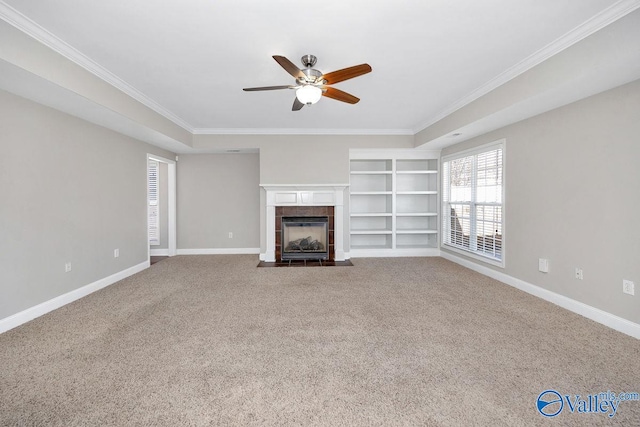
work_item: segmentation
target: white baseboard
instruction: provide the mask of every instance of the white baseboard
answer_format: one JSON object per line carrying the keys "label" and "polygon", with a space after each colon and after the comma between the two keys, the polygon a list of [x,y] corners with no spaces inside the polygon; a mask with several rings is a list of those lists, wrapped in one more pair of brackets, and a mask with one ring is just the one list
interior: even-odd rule
{"label": "white baseboard", "polygon": [[139,264],[69,292],[0,320],[0,334],[18,326],[79,299],[119,281],[139,272],[149,267],[149,260]]}
{"label": "white baseboard", "polygon": [[559,294],[513,277],[506,274],[478,264],[444,251],[440,254],[444,258],[518,289],[545,300],[604,325],[613,329],[631,336],[640,340],[640,324],[635,323],[620,317]]}
{"label": "white baseboard", "polygon": [[178,249],[177,252],[178,255],[211,255],[234,254],[260,254],[260,248],[205,248],[201,249]]}
{"label": "white baseboard", "polygon": [[149,253],[151,257],[152,256],[169,256],[169,249],[150,249]]}

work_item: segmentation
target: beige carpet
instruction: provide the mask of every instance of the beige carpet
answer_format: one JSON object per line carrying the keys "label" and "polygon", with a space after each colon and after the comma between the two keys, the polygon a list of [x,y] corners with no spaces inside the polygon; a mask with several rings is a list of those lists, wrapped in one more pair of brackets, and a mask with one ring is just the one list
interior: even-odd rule
{"label": "beige carpet", "polygon": [[554,419],[546,419],[536,411],[536,397],[546,389],[583,396],[607,391],[640,393],[640,341],[619,333],[440,258],[380,259],[355,259],[354,267],[324,268],[256,268],[256,256],[177,256],[158,263],[145,271],[0,336],[0,425],[57,426],[126,425],[385,425],[483,426],[556,425],[640,425],[640,402],[621,402],[615,416],[571,413],[567,407]]}

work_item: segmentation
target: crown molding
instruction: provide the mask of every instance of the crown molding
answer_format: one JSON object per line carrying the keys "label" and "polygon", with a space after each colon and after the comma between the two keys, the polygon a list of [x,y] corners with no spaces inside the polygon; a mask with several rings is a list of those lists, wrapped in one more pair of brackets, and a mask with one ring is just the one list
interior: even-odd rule
{"label": "crown molding", "polygon": [[407,135],[411,136],[415,133],[410,129],[311,129],[289,128],[197,128],[192,130],[194,135]]}
{"label": "crown molding", "polygon": [[129,84],[95,62],[82,53],[1,0],[0,1],[0,18],[54,51],[83,68],[147,107],[184,129],[192,133],[194,128],[182,119],[139,91]]}
{"label": "crown molding", "polygon": [[620,0],[575,28],[492,79],[435,116],[417,126],[412,132],[416,134],[434,124],[463,107],[501,86],[516,77],[596,32],[632,12],[640,7],[640,0]]}
{"label": "crown molding", "polygon": [[96,76],[177,125],[195,135],[402,135],[414,135],[518,76],[592,34],[639,8],[640,0],[620,0],[538,51],[526,58],[459,100],[443,111],[418,125],[413,129],[302,129],[288,128],[280,129],[258,128],[254,129],[222,128],[195,128],[185,121],[136,89],[39,25],[4,2],[0,0],[0,18],[8,23]]}

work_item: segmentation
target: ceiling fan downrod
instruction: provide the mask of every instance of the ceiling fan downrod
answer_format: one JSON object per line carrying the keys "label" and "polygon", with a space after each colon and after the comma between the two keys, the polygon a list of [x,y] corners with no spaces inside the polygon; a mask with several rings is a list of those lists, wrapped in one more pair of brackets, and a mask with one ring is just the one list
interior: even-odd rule
{"label": "ceiling fan downrod", "polygon": [[317,60],[316,56],[309,54],[305,55],[301,58],[301,60],[302,64],[307,68],[311,68],[316,64]]}

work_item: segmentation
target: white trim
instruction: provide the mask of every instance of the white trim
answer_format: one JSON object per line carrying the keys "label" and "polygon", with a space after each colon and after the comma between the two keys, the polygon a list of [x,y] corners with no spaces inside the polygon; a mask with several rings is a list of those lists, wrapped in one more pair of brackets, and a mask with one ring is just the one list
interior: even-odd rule
{"label": "white trim", "polygon": [[373,159],[387,160],[397,159],[404,160],[410,159],[423,160],[436,160],[440,158],[441,150],[414,148],[377,148],[369,149],[351,148],[349,151],[349,160],[375,160]]}
{"label": "white trim", "polygon": [[117,282],[144,270],[150,266],[149,260],[141,263],[79,288],[29,308],[6,318],[0,320],[0,333],[2,333],[19,326],[52,311]]}
{"label": "white trim", "polygon": [[312,189],[310,190],[314,190],[317,188],[326,188],[334,190],[340,190],[345,188],[349,186],[349,184],[259,184],[259,186],[264,188],[266,192],[267,191],[277,191],[282,190],[286,191],[293,190],[300,190],[302,191]]}
{"label": "white trim", "polygon": [[[167,180],[168,190],[167,194],[168,210],[167,220],[168,234],[168,256],[175,256],[177,253],[177,200],[176,196],[177,192],[177,165],[176,167],[177,155],[175,160],[168,159],[163,157],[148,153],[147,154],[147,164],[150,159],[164,163],[168,165],[168,173]],[[147,242],[149,241],[148,236],[148,225],[147,228]],[[149,251],[149,257],[151,255],[152,248]]]}
{"label": "white trim", "polygon": [[[498,259],[483,256],[481,252],[477,252],[460,248],[441,241],[441,248],[453,252],[460,254],[484,263],[492,265],[499,268],[505,268],[504,261],[504,252],[502,255],[502,260],[496,260]],[[443,238],[440,240],[444,240],[444,231],[443,234]],[[504,244],[503,246],[503,252],[504,250]],[[504,237],[504,231],[503,234]]]}
{"label": "white trim", "polygon": [[168,256],[175,256],[177,252],[177,169],[176,162],[168,162],[168,192],[167,194],[168,204]]}
{"label": "white trim", "polygon": [[294,184],[272,185],[260,184],[265,191],[265,224],[264,233],[267,251],[262,254],[265,262],[275,262],[275,225],[276,219],[275,212],[276,206],[334,206],[334,261],[345,261],[344,240],[344,193],[349,184]]}
{"label": "white trim", "polygon": [[446,259],[525,292],[554,304],[613,329],[631,336],[640,340],[640,325],[628,320],[551,291],[510,276],[506,274],[475,263],[452,254],[442,251],[441,256]]}
{"label": "white trim", "polygon": [[423,122],[413,129],[415,134],[429,127],[453,113],[499,87],[587,37],[630,13],[640,7],[640,0],[620,0],[578,26],[492,79],[435,116]]}
{"label": "white trim", "polygon": [[194,249],[178,249],[177,252],[178,255],[213,255],[236,254],[260,254],[260,248],[198,248]]}
{"label": "white trim", "polygon": [[148,252],[150,252],[150,256],[169,256],[169,250],[167,249],[152,249]]}
{"label": "white trim", "polygon": [[192,130],[194,135],[410,135],[414,135],[413,129],[312,129],[290,128],[197,128]]}
{"label": "white trim", "polygon": [[193,127],[185,121],[156,102],[88,57],[15,9],[0,0],[0,18],[36,40],[109,84],[187,131],[193,133]]}
{"label": "white trim", "polygon": [[[506,251],[508,236],[506,229],[506,195],[507,181],[506,177],[507,163],[507,142],[505,138],[497,140],[474,147],[460,151],[441,157],[439,164],[439,171],[443,171],[443,163],[473,155],[481,154],[497,147],[502,149],[502,223],[501,260],[484,256],[480,253],[450,245],[444,242],[445,236],[445,230],[441,230],[439,242],[441,247],[446,246],[447,250],[453,251],[485,263],[501,268],[506,268]],[[440,183],[440,192],[439,203],[441,212],[443,208],[444,185],[446,177],[442,176]],[[439,220],[439,227],[442,228],[442,222],[444,218],[444,212]]]}

